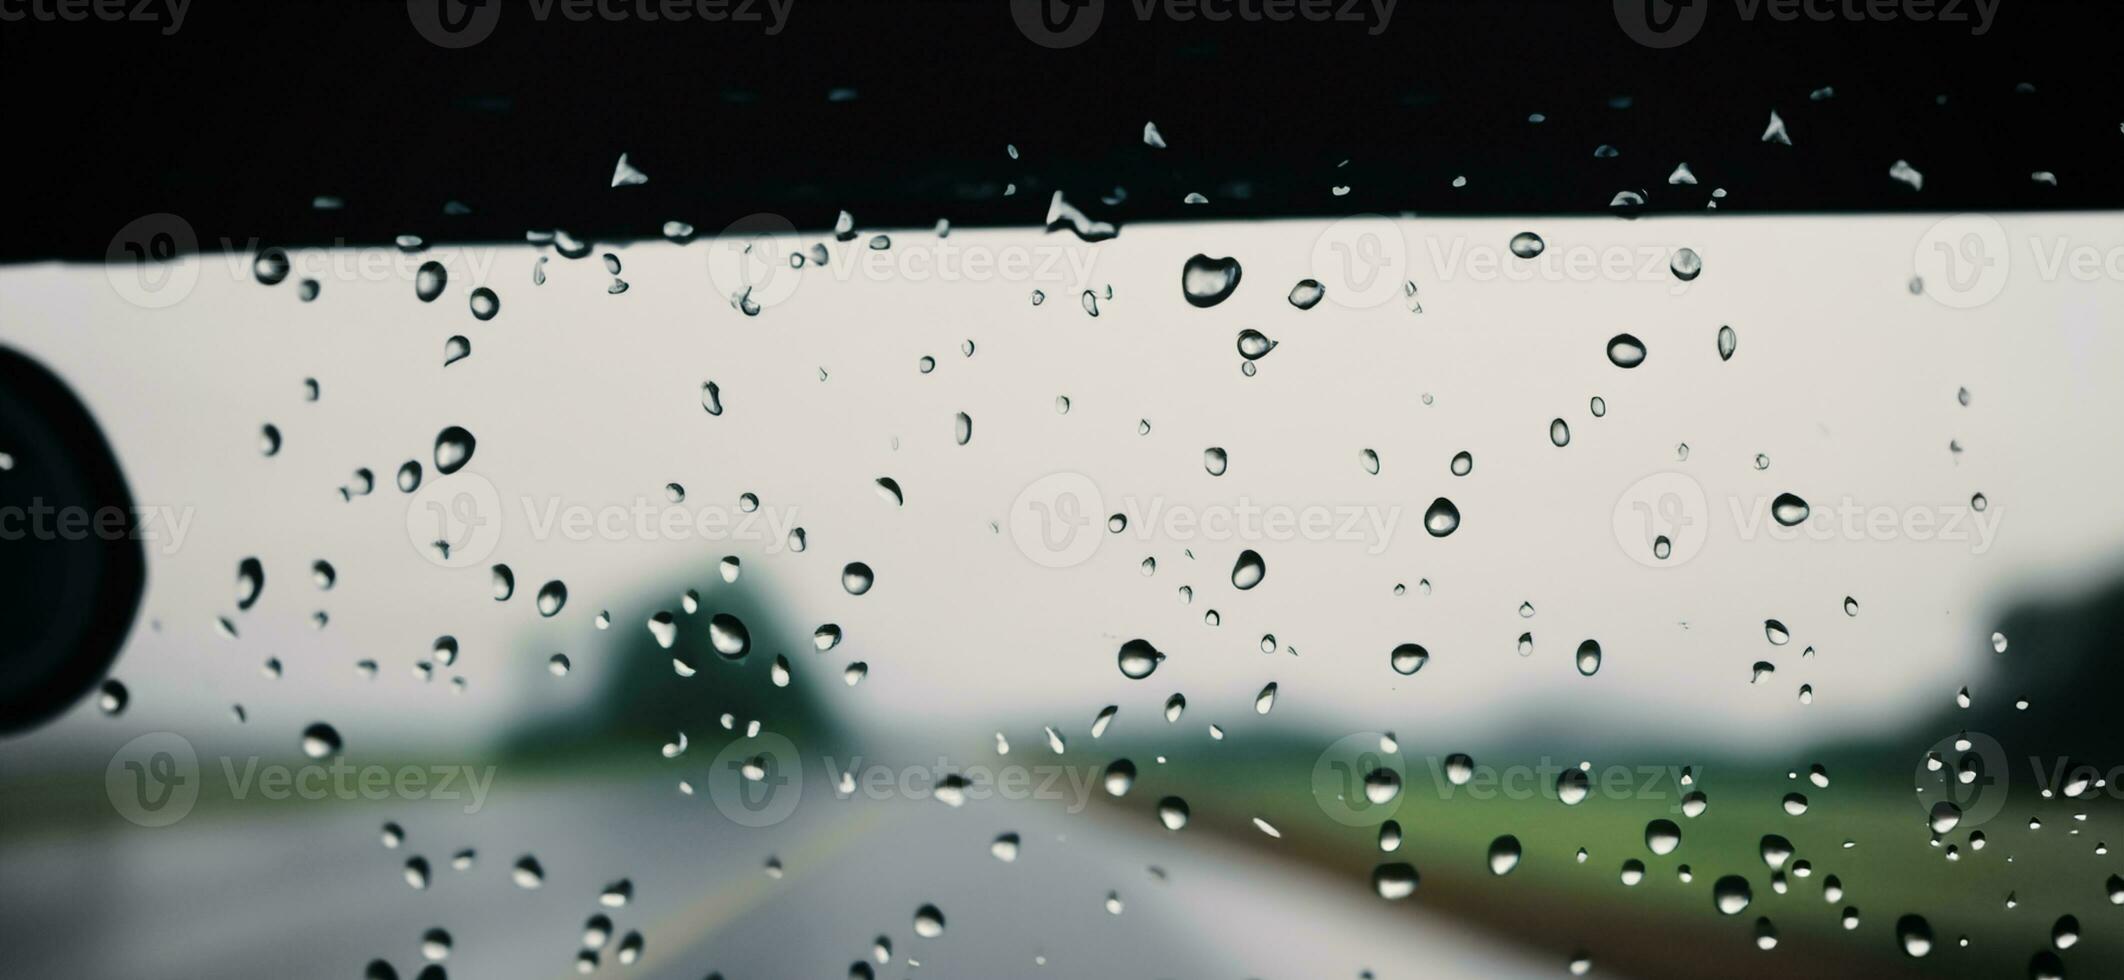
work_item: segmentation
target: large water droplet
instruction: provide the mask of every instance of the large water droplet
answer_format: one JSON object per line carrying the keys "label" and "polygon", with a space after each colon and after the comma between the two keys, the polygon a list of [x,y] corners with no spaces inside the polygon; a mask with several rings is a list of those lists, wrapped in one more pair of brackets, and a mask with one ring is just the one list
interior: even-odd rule
{"label": "large water droplet", "polygon": [[1645,842],[1649,850],[1656,855],[1664,856],[1670,854],[1680,846],[1681,835],[1678,825],[1667,819],[1656,819],[1648,823],[1645,832]]}
{"label": "large water droplet", "polygon": [[1570,432],[1567,422],[1560,417],[1553,420],[1549,428],[1549,437],[1553,445],[1557,447],[1567,446],[1570,440]]}
{"label": "large water droplet", "polygon": [[1702,270],[1702,262],[1700,256],[1690,248],[1684,247],[1676,251],[1670,261],[1670,270],[1677,279],[1684,282],[1692,281],[1699,276]]}
{"label": "large water droplet", "polygon": [[1203,455],[1203,464],[1206,471],[1209,475],[1216,477],[1224,475],[1228,467],[1228,455],[1222,447],[1211,447],[1204,450]]}
{"label": "large water droplet", "polygon": [[1558,775],[1555,784],[1558,799],[1566,806],[1575,806],[1584,801],[1590,793],[1591,785],[1590,775],[1583,769],[1575,767],[1562,769]]}
{"label": "large water droplet", "polygon": [[1160,800],[1157,805],[1158,818],[1163,826],[1172,831],[1178,831],[1186,826],[1190,818],[1190,809],[1184,800],[1176,796],[1168,796]]}
{"label": "large water droplet", "polygon": [[1102,783],[1105,790],[1109,795],[1117,798],[1125,795],[1132,787],[1137,774],[1136,766],[1129,760],[1124,758],[1115,760],[1107,766],[1103,774]]}
{"label": "large water droplet", "polygon": [[326,723],[318,722],[307,727],[302,734],[301,747],[304,754],[313,759],[319,759],[339,753],[343,747],[341,737],[334,727]]}
{"label": "large water droplet", "polygon": [[1524,231],[1513,236],[1509,244],[1510,251],[1520,259],[1531,259],[1537,257],[1545,250],[1545,242],[1539,235],[1530,231]]}
{"label": "large water droplet", "polygon": [[1460,514],[1456,506],[1447,498],[1439,497],[1434,500],[1427,509],[1424,518],[1425,529],[1431,536],[1441,538],[1451,534],[1460,526]]}
{"label": "large water droplet", "polygon": [[418,269],[416,275],[416,296],[423,302],[432,302],[440,296],[447,283],[448,275],[443,265],[439,262],[431,260],[422,264]]}
{"label": "large water droplet", "polygon": [[1155,649],[1147,640],[1133,639],[1120,646],[1118,657],[1119,667],[1124,676],[1134,680],[1149,677],[1166,656]]}
{"label": "large water droplet", "polygon": [[916,935],[922,938],[937,938],[943,934],[945,927],[944,916],[937,906],[925,904],[918,909],[914,916],[913,925]]}
{"label": "large water droplet", "polygon": [[236,584],[236,602],[238,610],[248,610],[257,602],[264,585],[264,573],[261,561],[255,557],[246,557],[239,562]]}
{"label": "large water droplet", "polygon": [[1392,649],[1390,656],[1390,663],[1393,670],[1401,675],[1413,675],[1428,662],[1428,652],[1423,646],[1413,643],[1403,643]]}
{"label": "large water droplet", "polygon": [[841,580],[844,588],[851,595],[860,596],[868,592],[876,581],[871,567],[862,562],[850,562],[843,567]]}
{"label": "large water droplet", "polygon": [[1580,644],[1575,655],[1576,666],[1581,676],[1593,676],[1601,666],[1602,651],[1599,643],[1593,639],[1587,639]]}
{"label": "large water droplet", "polygon": [[1810,513],[1810,508],[1805,500],[1794,494],[1788,492],[1779,494],[1772,502],[1772,516],[1779,524],[1785,526],[1794,526],[1806,520]]}
{"label": "large water droplet", "polygon": [[1265,562],[1257,552],[1250,549],[1240,553],[1231,574],[1231,580],[1234,587],[1240,590],[1249,590],[1259,584],[1265,576]]}
{"label": "large water droplet", "polygon": [[1380,897],[1391,901],[1403,899],[1412,894],[1418,886],[1419,876],[1415,868],[1406,862],[1391,862],[1378,865],[1373,871],[1372,882],[1375,891]]}
{"label": "large water droplet", "polygon": [[1290,304],[1300,310],[1308,310],[1314,307],[1325,297],[1325,287],[1315,279],[1304,279],[1294,285],[1287,297]]}
{"label": "large water droplet", "polygon": [[1909,914],[1898,918],[1895,929],[1898,941],[1906,955],[1913,958],[1920,958],[1929,954],[1932,948],[1934,939],[1932,930],[1928,922],[1921,915]]}
{"label": "large water droplet", "polygon": [[[716,655],[727,661],[742,659],[752,650],[752,633],[744,623],[728,612],[717,612],[707,620],[707,642],[716,649]],[[818,639],[814,635],[811,644],[818,647]]]}
{"label": "large water droplet", "polygon": [[254,258],[253,273],[259,283],[270,286],[276,285],[285,279],[290,270],[290,260],[284,251],[278,248],[266,248]]}
{"label": "large water droplet", "polygon": [[536,608],[542,617],[552,617],[561,611],[567,601],[567,590],[565,584],[557,579],[546,583],[541,587],[536,597]]}
{"label": "large water droplet", "polygon": [[1508,834],[1497,837],[1491,844],[1488,853],[1488,864],[1492,874],[1498,876],[1506,875],[1516,868],[1522,858],[1522,845],[1516,837]]}
{"label": "large water droplet", "polygon": [[470,432],[460,426],[451,426],[442,430],[436,438],[433,452],[435,465],[438,472],[445,475],[453,474],[463,467],[472,456],[476,447],[476,440]]}
{"label": "large water droplet", "polygon": [[1645,346],[1633,335],[1625,333],[1616,335],[1608,342],[1607,353],[1609,360],[1616,366],[1627,369],[1637,367],[1644,361],[1646,354]]}
{"label": "large water droplet", "polygon": [[1736,915],[1745,910],[1752,901],[1752,890],[1746,879],[1738,875],[1728,875],[1719,879],[1713,884],[1714,905],[1720,913],[1726,915]]}
{"label": "large water droplet", "polygon": [[1239,284],[1242,270],[1237,260],[1232,258],[1213,258],[1199,253],[1187,259],[1183,271],[1183,293],[1188,303],[1198,308],[1213,307],[1228,298]]}

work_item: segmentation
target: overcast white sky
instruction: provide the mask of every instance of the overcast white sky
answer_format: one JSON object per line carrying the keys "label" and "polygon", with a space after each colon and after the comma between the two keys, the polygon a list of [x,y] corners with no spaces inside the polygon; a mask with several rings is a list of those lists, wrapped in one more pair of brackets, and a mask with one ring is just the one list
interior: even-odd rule
{"label": "overcast white sky", "polygon": [[[151,552],[147,607],[116,669],[135,701],[120,724],[84,708],[10,748],[17,759],[78,739],[102,750],[155,727],[290,748],[305,723],[328,718],[356,745],[486,737],[503,722],[586,696],[639,618],[598,633],[591,616],[693,588],[764,589],[789,611],[790,635],[754,638],[756,651],[784,651],[844,718],[957,753],[1001,730],[1030,743],[1044,723],[1078,733],[1105,703],[1140,721],[1180,690],[1195,720],[1466,737],[1536,724],[1745,745],[1889,729],[1944,704],[1966,683],[1982,698],[2012,699],[2012,659],[1988,652],[1999,605],[2110,573],[2124,547],[2112,429],[2124,413],[2118,279],[2047,278],[2039,265],[2057,246],[2120,247],[2113,214],[2002,218],[2012,252],[2002,293],[1968,310],[1906,288],[1933,217],[1398,220],[1422,313],[1397,294],[1356,309],[1334,263],[1367,247],[1317,221],[1131,227],[1095,246],[1061,233],[957,230],[954,257],[1026,262],[1020,272],[943,272],[933,232],[896,230],[886,253],[843,244],[756,318],[741,315],[710,276],[707,242],[616,247],[630,290],[614,296],[597,258],[541,261],[528,245],[450,254],[451,282],[436,303],[419,303],[397,252],[300,254],[288,283],[261,287],[238,260],[206,256],[184,300],[159,310],[131,304],[99,265],[0,269],[0,340],[39,356],[76,387],[108,432],[141,503],[192,509],[182,548]],[[485,570],[436,568],[409,542],[398,464],[422,460],[448,424],[478,436],[470,466],[503,500],[498,560],[516,569],[519,597],[493,603]],[[686,511],[732,507],[744,491],[809,534],[802,555],[766,542],[541,539],[523,507],[663,505],[667,482],[686,486]],[[1949,518],[1978,491],[1988,496],[1991,541],[1744,540],[1734,519],[1788,490],[1824,509],[1845,503]],[[1112,511],[1133,499],[1136,524],[1070,568],[1043,568],[1014,543],[1012,507],[1026,487],[1056,472],[1083,474]],[[1242,505],[1359,509],[1399,521],[1385,542],[1138,537],[1146,511]],[[1710,539],[1685,564],[1647,568],[1617,543],[1615,513],[1633,483],[1666,471],[1704,489]],[[1205,310],[1183,301],[1180,267],[1196,251],[1238,258],[1245,272],[1231,299]],[[461,639],[464,695],[409,673],[442,633]],[[1140,636],[1171,655],[1149,681],[1124,680],[1114,650]],[[247,554],[263,559],[269,582],[256,608],[235,613],[234,570]],[[1423,508],[1440,495],[1455,501],[1463,524],[1442,540],[1421,531]],[[1266,557],[1266,581],[1240,593],[1227,576],[1242,547]],[[565,580],[572,598],[551,621],[534,614],[530,595],[547,579]],[[1280,344],[1245,377],[1234,338],[1249,327]],[[1704,274],[1681,290],[1663,257],[1680,245],[1702,254]],[[1622,331],[1643,339],[1649,358],[1626,372],[1603,353]],[[1625,256],[1620,276],[1580,278],[1566,263],[1614,250]],[[1389,671],[1389,649],[1421,642],[1433,656],[1414,678]],[[1504,244],[1524,229],[1547,239],[1546,266],[1512,259]],[[1300,312],[1285,297],[1306,276],[1330,282],[1329,301]],[[502,298],[497,319],[474,321],[466,292],[484,283]],[[877,585],[859,598],[840,587],[845,562],[869,563]],[[810,652],[809,628],[830,620],[849,638],[829,655]],[[1587,637],[1606,650],[1598,675],[1580,677],[1571,653]],[[337,492],[358,466],[376,472],[374,494],[343,503]],[[319,557],[338,567],[338,587],[319,593],[306,570]],[[722,587],[713,566],[726,553],[745,561],[739,585]],[[1281,686],[1271,720],[1247,709],[1269,681]],[[472,357],[444,368],[444,340],[469,335]],[[577,674],[557,681],[543,667],[555,650],[575,658]],[[1087,316],[1074,278],[1086,269],[1101,312]],[[276,458],[257,451],[265,422],[285,433]],[[870,663],[861,686],[839,683],[847,659]],[[1790,647],[1765,642],[1766,618],[1791,627]],[[713,380],[726,410],[704,413],[700,385]],[[1229,452],[1225,476],[1204,472],[1209,446]],[[1740,340],[1729,362],[1714,347],[1722,323]],[[874,489],[888,475],[905,490],[897,509]],[[298,301],[296,278],[323,279],[316,302]],[[899,263],[883,275],[850,270],[853,259]],[[382,676],[358,683],[351,664],[376,658]],[[973,417],[972,442],[955,443],[954,413]],[[236,701],[252,712],[242,736],[226,715]],[[1748,683],[1757,659],[1776,662],[1775,678]],[[1447,470],[1459,450],[1476,460],[1466,478]],[[1264,632],[1301,654],[1258,652]],[[1573,436],[1561,449],[1547,435],[1559,416]],[[268,655],[287,664],[279,681],[259,675]]]}

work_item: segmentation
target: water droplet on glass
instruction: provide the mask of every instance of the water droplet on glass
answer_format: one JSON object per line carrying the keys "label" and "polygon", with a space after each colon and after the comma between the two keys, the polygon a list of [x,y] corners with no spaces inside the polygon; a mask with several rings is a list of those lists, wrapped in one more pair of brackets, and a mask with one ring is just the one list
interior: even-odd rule
{"label": "water droplet on glass", "polygon": [[552,617],[561,611],[567,599],[567,588],[559,579],[545,583],[536,594],[536,608],[542,617]]}
{"label": "water droplet on glass", "polygon": [[1752,901],[1752,890],[1745,878],[1738,875],[1727,875],[1717,880],[1713,885],[1714,905],[1720,913],[1726,915],[1737,915],[1746,909]]}
{"label": "water droplet on glass", "polygon": [[302,734],[301,747],[305,755],[313,759],[319,759],[339,753],[342,748],[342,741],[339,734],[333,726],[320,722],[308,726]]}
{"label": "water droplet on glass", "polygon": [[1220,447],[1211,447],[1203,451],[1203,466],[1210,476],[1216,477],[1224,475],[1228,466],[1228,457],[1226,451]]}
{"label": "water droplet on glass", "polygon": [[1390,654],[1390,665],[1395,672],[1404,675],[1412,675],[1419,671],[1428,661],[1428,652],[1423,646],[1413,643],[1404,643],[1394,647]]}
{"label": "water droplet on glass", "polygon": [[1303,279],[1293,286],[1287,297],[1289,304],[1300,310],[1308,310],[1314,307],[1325,297],[1325,287],[1315,279]]}
{"label": "water droplet on glass", "polygon": [[290,260],[284,251],[278,248],[266,248],[254,258],[253,269],[254,276],[260,284],[269,286],[276,285],[285,279],[290,270]]}
{"label": "water droplet on glass", "polygon": [[1510,873],[1520,862],[1522,855],[1522,845],[1515,835],[1500,835],[1490,844],[1488,852],[1488,863],[1491,873],[1496,876],[1502,876]]}
{"label": "water droplet on glass", "polygon": [[1405,862],[1391,862],[1378,865],[1373,871],[1372,882],[1375,891],[1380,897],[1391,901],[1403,899],[1412,894],[1418,886],[1419,878],[1416,868]]}
{"label": "water droplet on glass", "polygon": [[1252,589],[1262,581],[1265,576],[1265,562],[1257,552],[1250,549],[1240,553],[1231,574],[1231,580],[1234,587],[1242,591]]}
{"label": "water droplet on glass", "polygon": [[875,580],[874,574],[869,566],[862,562],[850,562],[843,567],[841,579],[842,585],[849,594],[859,596],[870,590]]}
{"label": "water droplet on glass", "polygon": [[416,296],[423,302],[431,302],[440,296],[446,286],[448,275],[443,265],[439,262],[431,260],[422,264],[418,269],[416,275]]}
{"label": "water droplet on glass", "polygon": [[1557,447],[1567,446],[1570,440],[1570,432],[1567,422],[1560,418],[1555,418],[1549,428],[1549,438],[1553,445]]}
{"label": "water droplet on glass", "polygon": [[477,442],[470,432],[461,427],[451,426],[439,432],[434,445],[434,461],[437,471],[444,475],[453,474],[463,467],[473,455]]}
{"label": "water droplet on glass", "polygon": [[1928,922],[1921,916],[1910,914],[1898,918],[1895,928],[1898,941],[1906,955],[1913,958],[1921,958],[1929,954],[1932,948],[1934,939],[1932,930]]}
{"label": "water droplet on glass", "polygon": [[262,563],[255,557],[246,557],[239,562],[236,583],[236,602],[238,610],[248,610],[257,602],[264,585],[264,574]]}
{"label": "water droplet on glass", "polygon": [[1164,659],[1164,654],[1158,651],[1147,641],[1140,639],[1133,639],[1121,645],[1118,656],[1120,669],[1123,675],[1131,679],[1142,679],[1148,677]]}
{"label": "water droplet on glass", "polygon": [[1242,357],[1250,361],[1258,359],[1268,354],[1277,346],[1277,342],[1271,340],[1258,330],[1244,329],[1238,334],[1237,348]]}
{"label": "water droplet on glass", "polygon": [[1610,361],[1618,367],[1627,369],[1639,366],[1645,359],[1646,351],[1641,341],[1631,334],[1625,333],[1612,337],[1607,346],[1607,354]]}
{"label": "water droplet on glass", "polygon": [[1772,515],[1779,524],[1785,526],[1794,526],[1806,520],[1811,512],[1806,501],[1794,494],[1788,492],[1779,494],[1772,502]]}
{"label": "water droplet on glass", "polygon": [[1105,768],[1102,779],[1103,788],[1111,797],[1122,797],[1132,788],[1137,772],[1136,768],[1129,759],[1117,759]]}
{"label": "water droplet on glass", "polygon": [[1734,330],[1729,326],[1721,326],[1717,334],[1716,346],[1719,357],[1723,361],[1730,360],[1737,347],[1737,336]]}
{"label": "water droplet on glass", "polygon": [[1198,308],[1213,307],[1228,298],[1239,284],[1242,270],[1237,260],[1232,258],[1214,258],[1198,253],[1187,260],[1183,269],[1183,293],[1188,303]]}
{"label": "water droplet on glass", "polygon": [[1439,496],[1430,504],[1424,515],[1424,527],[1431,536],[1440,538],[1450,535],[1460,526],[1460,514],[1456,506],[1448,499]]}
{"label": "water droplet on glass", "polygon": [[[717,613],[710,619],[709,630],[711,644],[717,654],[727,660],[741,659],[749,652],[750,644],[749,630],[737,617],[727,613]],[[830,648],[831,644],[826,647],[818,647],[821,651]],[[814,641],[816,647],[816,635]]]}
{"label": "water droplet on glass", "polygon": [[1702,270],[1702,262],[1700,256],[1692,249],[1684,247],[1676,251],[1670,260],[1670,270],[1677,279],[1684,282],[1692,281],[1699,276]]}
{"label": "water droplet on glass", "polygon": [[1537,257],[1545,250],[1545,242],[1539,235],[1530,231],[1524,231],[1513,236],[1509,244],[1510,251],[1520,259],[1531,259]]}

